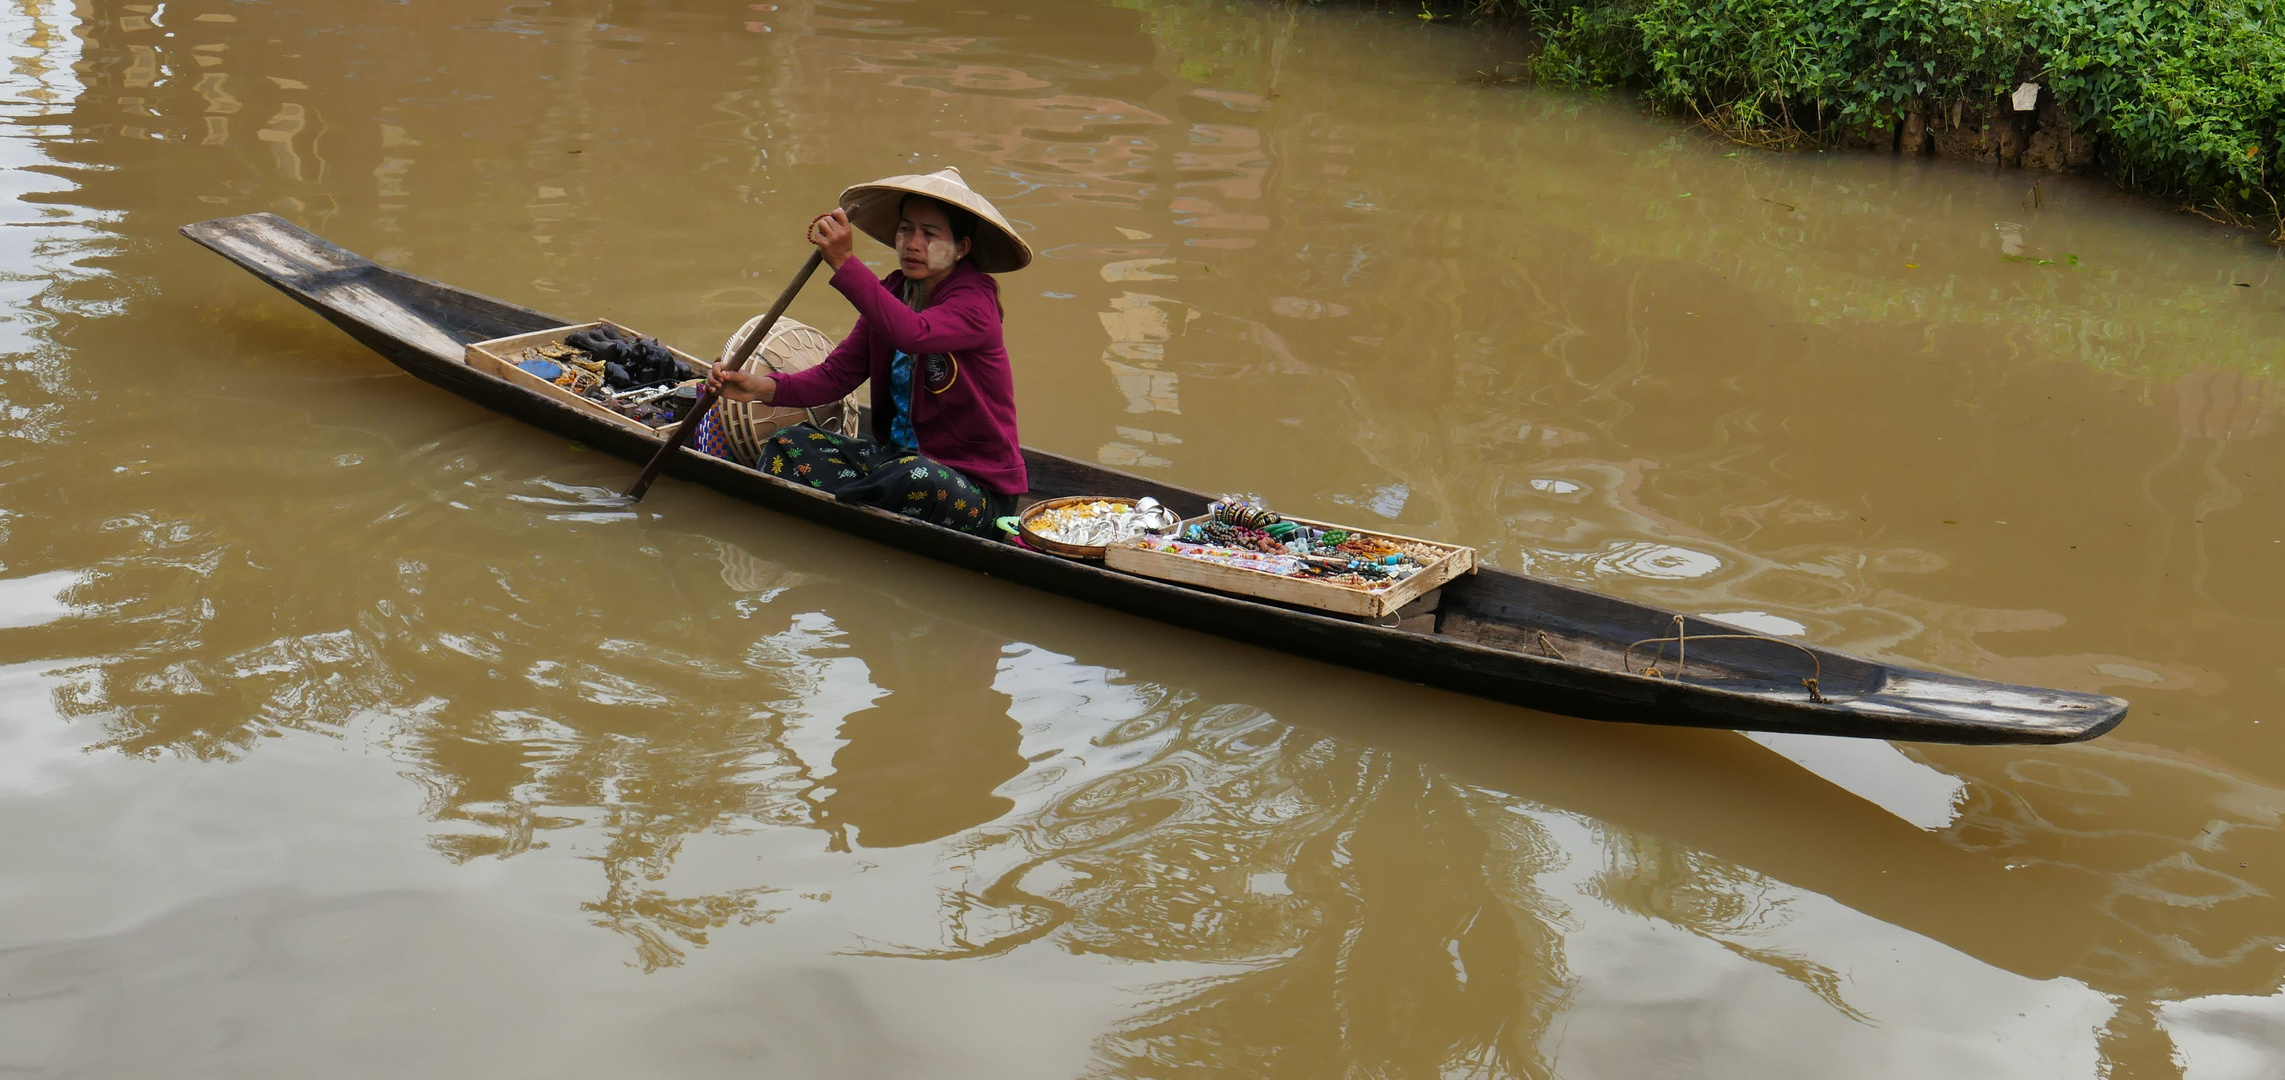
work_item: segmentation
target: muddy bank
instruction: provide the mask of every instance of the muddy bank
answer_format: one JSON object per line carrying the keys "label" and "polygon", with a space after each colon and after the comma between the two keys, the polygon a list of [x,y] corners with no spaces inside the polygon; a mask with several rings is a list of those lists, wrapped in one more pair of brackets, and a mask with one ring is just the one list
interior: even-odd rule
{"label": "muddy bank", "polygon": [[2064,172],[2093,172],[2100,161],[2101,137],[2078,129],[2050,91],[2036,89],[2037,105],[2030,110],[2016,110],[2009,98],[1983,105],[1955,102],[1950,109],[1918,110],[1830,132],[1826,139],[1841,148],[1872,150],[1912,156],[1934,156],[2037,171]]}

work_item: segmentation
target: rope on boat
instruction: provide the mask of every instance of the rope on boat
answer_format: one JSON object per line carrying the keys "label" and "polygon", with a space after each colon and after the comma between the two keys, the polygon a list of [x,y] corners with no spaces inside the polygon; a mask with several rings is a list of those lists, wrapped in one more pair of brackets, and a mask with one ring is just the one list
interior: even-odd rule
{"label": "rope on boat", "polygon": [[1537,643],[1545,654],[1555,659],[1568,662],[1566,657],[1554,644],[1544,629],[1536,629]]}
{"label": "rope on boat", "polygon": [[[1814,651],[1796,642],[1758,634],[1734,633],[1687,635],[1685,616],[1673,616],[1673,635],[1639,640],[1629,645],[1622,655],[1622,669],[1628,673],[1665,680],[1681,681],[1686,668],[1686,649],[1688,640],[1746,640],[1766,642],[1786,646],[1802,652],[1812,663],[1812,675],[1799,681],[1815,704],[1827,704],[1831,701],[1820,691],[1821,661]],[[1631,667],[1632,652],[1641,645],[1661,645],[1658,654],[1639,672]],[[1672,676],[1665,675],[1657,666],[1657,659],[1663,656],[1663,644],[1669,642],[1677,644],[1676,668]],[[1545,634],[1541,631],[1541,643],[1545,645]]]}

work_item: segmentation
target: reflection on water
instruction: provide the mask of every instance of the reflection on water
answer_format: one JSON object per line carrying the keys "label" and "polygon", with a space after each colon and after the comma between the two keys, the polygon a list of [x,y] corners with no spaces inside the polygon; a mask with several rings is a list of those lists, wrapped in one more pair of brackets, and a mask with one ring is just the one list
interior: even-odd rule
{"label": "reflection on water", "polygon": [[[1476,84],[1513,43],[1374,12],[1173,1],[927,4],[194,6],[23,0],[3,13],[0,320],[0,855],[18,872],[0,910],[0,1065],[37,1072],[342,1067],[353,1014],[467,1072],[682,1072],[765,1059],[787,1074],[1347,1076],[1797,1074],[2259,1077],[2282,1033],[2285,763],[2272,739],[2285,527],[2274,459],[2285,314],[2275,252],[2076,182],[2028,207],[2005,175],[1869,157],[1735,153],[1608,102]],[[546,309],[707,343],[766,303],[802,255],[795,224],[854,178],[957,164],[1027,230],[1043,258],[1004,282],[1028,443],[1203,488],[1258,491],[1290,510],[1475,544],[1492,563],[1911,664],[2131,696],[2134,718],[2096,745],[2039,749],[1831,746],[1569,724],[1124,619],[868,547],[671,484],[634,513],[601,504],[628,468],[425,388],[172,234],[187,220],[270,210],[393,265]],[[514,1063],[485,1055],[526,1010],[592,1021]],[[827,329],[850,317],[821,290],[793,313]]]}
{"label": "reflection on water", "polygon": [[1445,1075],[1457,1067],[1498,1074],[1546,1074],[1541,1043],[1562,1002],[1566,980],[1556,911],[1532,880],[1560,851],[1526,819],[1503,815],[1497,801],[1389,756],[1306,735],[1250,710],[1169,699],[1096,740],[1112,757],[1142,762],[1076,786],[991,841],[1020,848],[1028,859],[993,885],[1013,897],[1026,881],[1048,890],[1062,947],[1130,960],[1210,962],[1230,970],[1159,986],[1136,1017],[1103,1040],[1108,1070],[1127,1076],[1190,1068],[1213,1075]]}

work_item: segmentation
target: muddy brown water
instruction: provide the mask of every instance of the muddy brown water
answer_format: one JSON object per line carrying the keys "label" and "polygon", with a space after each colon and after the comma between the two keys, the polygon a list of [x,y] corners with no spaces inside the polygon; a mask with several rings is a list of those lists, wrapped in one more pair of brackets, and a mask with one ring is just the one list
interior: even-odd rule
{"label": "muddy brown water", "polygon": [[[6,11],[0,348],[0,1067],[36,1076],[1802,1076],[2275,1077],[2285,1034],[2285,718],[2285,493],[2285,277],[2271,248],[2093,183],[1864,156],[1742,153],[1611,100],[1479,84],[1515,44],[1387,13],[1180,2],[358,4],[15,2]],[[955,164],[1023,226],[1043,257],[1002,282],[1028,443],[1202,488],[1256,491],[1289,510],[1475,545],[1489,562],[1918,666],[2125,695],[2135,710],[2114,736],[2060,749],[1940,748],[1594,725],[1486,704],[1095,610],[865,544],[669,481],[634,515],[596,506],[632,469],[417,383],[173,231],[203,217],[270,210],[397,267],[574,318],[609,317],[707,353],[799,265],[801,224],[848,182]],[[837,334],[851,314],[818,288],[792,314]]]}

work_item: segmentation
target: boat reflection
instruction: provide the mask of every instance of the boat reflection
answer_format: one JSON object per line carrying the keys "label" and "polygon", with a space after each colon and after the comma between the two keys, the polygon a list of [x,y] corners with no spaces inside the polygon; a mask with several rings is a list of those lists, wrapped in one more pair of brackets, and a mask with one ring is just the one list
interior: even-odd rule
{"label": "boat reflection", "polygon": [[1156,1075],[1181,1064],[1216,1075],[1443,1075],[1464,1064],[1498,1075],[1545,1075],[1538,1047],[1566,997],[1561,917],[1532,881],[1561,850],[1528,819],[1505,813],[1498,795],[1459,786],[1399,754],[1360,748],[1281,723],[1259,710],[1146,687],[1147,710],[1107,729],[1071,757],[1117,764],[1040,794],[1034,809],[972,836],[961,855],[998,875],[969,885],[947,907],[947,948],[899,953],[940,958],[987,955],[1046,937],[1065,950],[1138,962],[1215,966],[1219,971],[1155,985],[1135,1017],[1100,1040],[1099,1051],[1119,1074]]}

